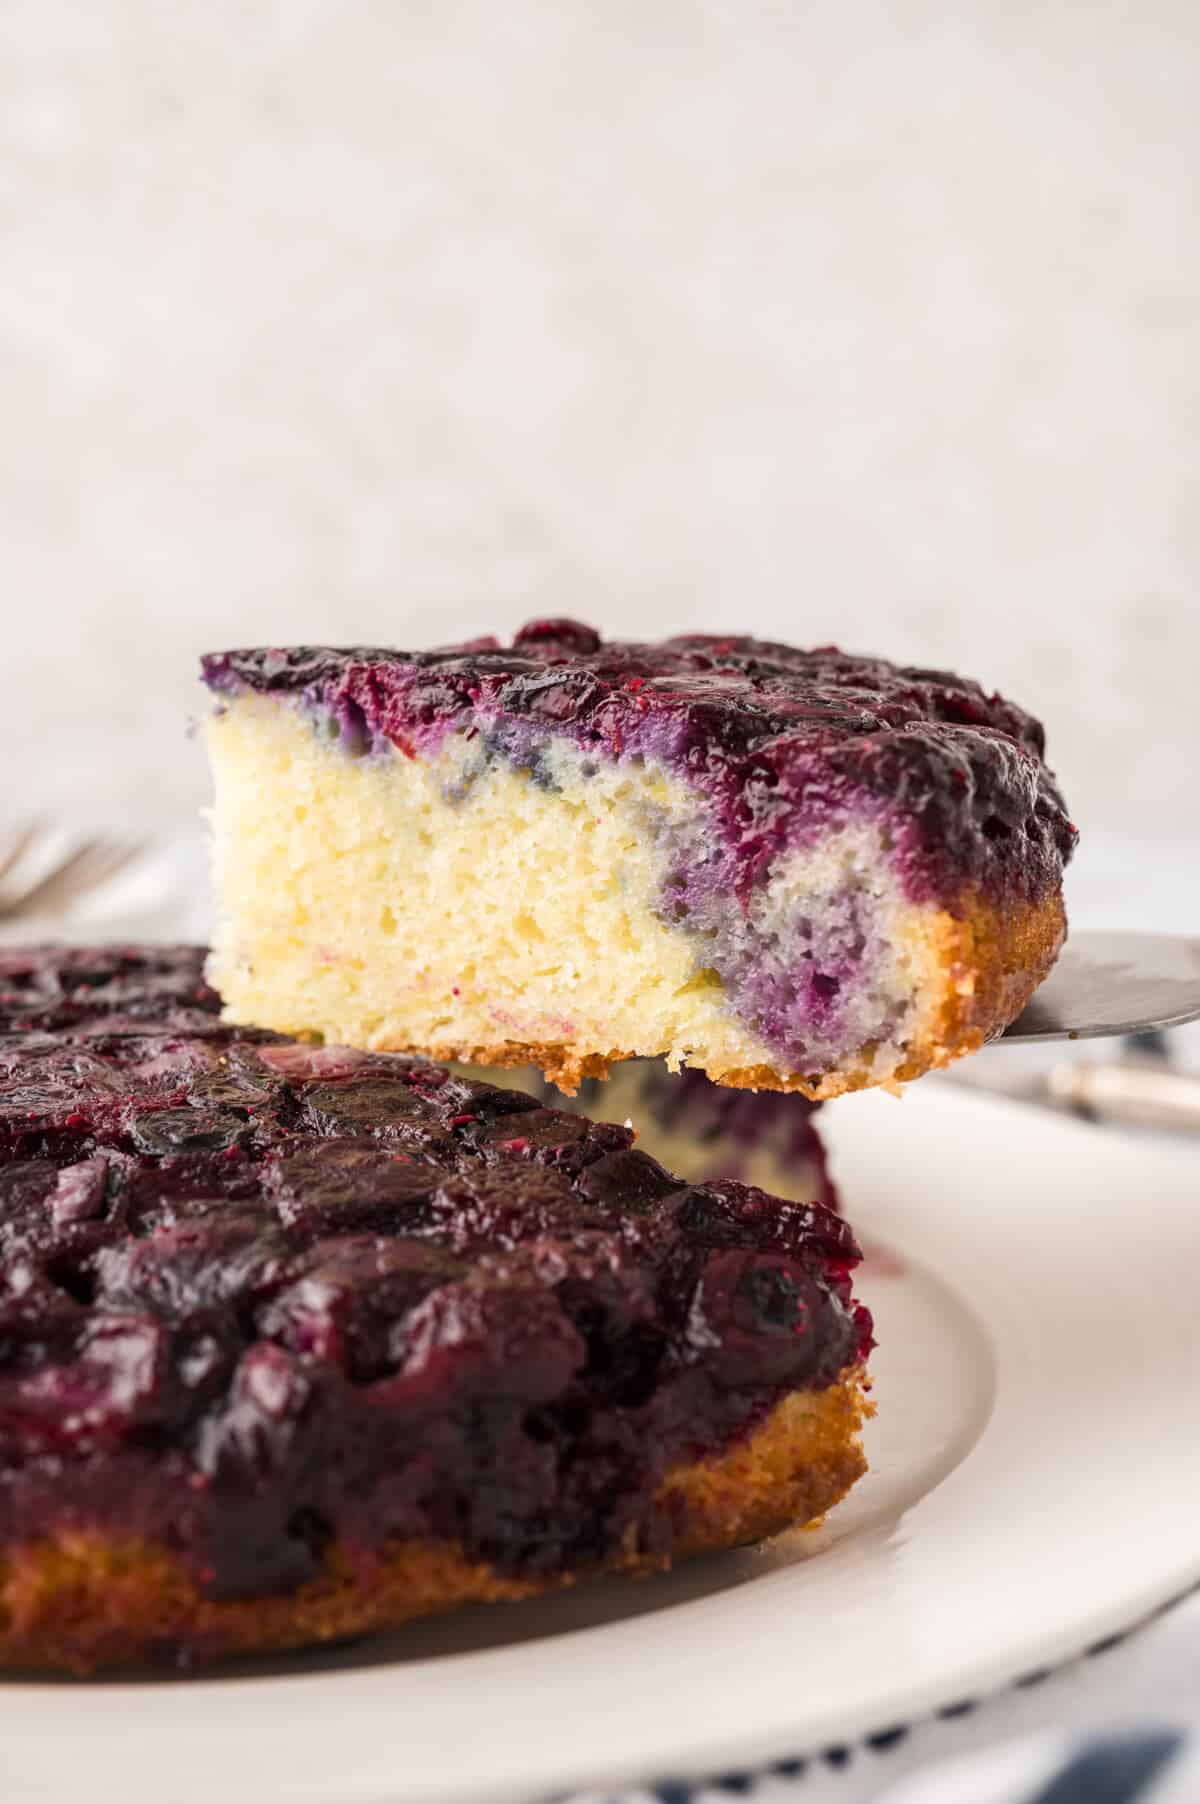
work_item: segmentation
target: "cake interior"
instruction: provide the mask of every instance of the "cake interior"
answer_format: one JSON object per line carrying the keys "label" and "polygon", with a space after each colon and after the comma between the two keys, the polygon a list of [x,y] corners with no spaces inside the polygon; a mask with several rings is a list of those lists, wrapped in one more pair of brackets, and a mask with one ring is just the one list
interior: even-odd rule
{"label": "cake interior", "polygon": [[888,1081],[904,1064],[913,1043],[927,1037],[944,998],[944,914],[931,902],[909,900],[895,872],[889,826],[879,815],[846,820],[787,852],[748,899],[734,895],[705,804],[692,787],[651,760],[595,760],[565,740],[548,740],[528,767],[491,754],[478,736],[455,730],[423,757],[394,750],[356,757],[321,733],[319,717],[286,700],[249,693],[231,696],[207,728],[215,777],[214,858],[220,913],[210,971],[234,1018],[373,1048],[410,1048],[494,1065],[531,1056],[565,1088],[609,1060],[637,1054],[700,1067],[714,1078],[746,1082],[746,1074],[856,1067],[862,1081]]}

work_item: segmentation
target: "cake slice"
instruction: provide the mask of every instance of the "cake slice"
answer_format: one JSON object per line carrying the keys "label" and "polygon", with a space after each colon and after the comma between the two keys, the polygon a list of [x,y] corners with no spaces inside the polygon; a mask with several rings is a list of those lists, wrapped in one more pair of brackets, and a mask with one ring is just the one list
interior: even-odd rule
{"label": "cake slice", "polygon": [[210,972],[232,1018],[372,1049],[406,1049],[493,1066],[533,1063],[563,1089],[638,1054],[696,1067],[726,1086],[800,1091],[813,1098],[914,1077],[978,1046],[1017,1015],[1057,955],[1065,931],[1060,879],[1076,835],[1043,758],[1042,728],[1018,709],[961,678],[823,650],[807,652],[745,638],[684,637],[653,645],[609,643],[572,621],[526,626],[509,650],[490,640],[428,653],[303,648],[220,653],[203,662],[218,708],[206,727],[217,792],[213,817],[218,923]]}
{"label": "cake slice", "polygon": [[519,1599],[606,1572],[642,1573],[819,1517],[859,1478],[870,1318],[850,1293],[858,1251],[847,1224],[821,1205],[797,1206],[731,1180],[688,1185],[635,1147],[630,1130],[546,1107],[527,1094],[461,1078],[419,1059],[297,1043],[223,1024],[193,948],[0,952],[0,1665],[84,1670],[136,1660],[187,1662],[339,1639],[475,1600]]}

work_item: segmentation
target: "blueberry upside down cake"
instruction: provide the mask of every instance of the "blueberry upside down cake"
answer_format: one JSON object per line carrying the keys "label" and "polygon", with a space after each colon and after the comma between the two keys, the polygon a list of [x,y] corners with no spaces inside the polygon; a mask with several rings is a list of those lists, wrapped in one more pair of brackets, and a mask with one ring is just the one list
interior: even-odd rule
{"label": "blueberry upside down cake", "polygon": [[[641,1573],[821,1516],[858,1478],[870,1318],[850,1293],[858,1251],[847,1224],[819,1202],[791,1203],[731,1179],[686,1183],[633,1144],[633,1134],[413,1057],[297,1042],[224,1022],[197,948],[0,952],[0,1662],[81,1670],[134,1660],[196,1660],[342,1638],[471,1601],[521,1598],[603,1572]],[[253,693],[242,726],[298,759],[305,718]]]}

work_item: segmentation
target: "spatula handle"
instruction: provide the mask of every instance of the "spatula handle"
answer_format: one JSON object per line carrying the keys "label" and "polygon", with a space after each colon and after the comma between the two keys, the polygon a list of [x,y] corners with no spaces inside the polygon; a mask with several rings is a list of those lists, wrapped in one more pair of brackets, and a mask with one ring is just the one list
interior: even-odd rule
{"label": "spatula handle", "polygon": [[1200,1131],[1200,1075],[1177,1071],[1151,1062],[1118,1061],[1106,1062],[1085,1061],[1060,1065],[1047,1074],[1047,1090],[1054,1101],[1098,1121],[1182,1132]]}

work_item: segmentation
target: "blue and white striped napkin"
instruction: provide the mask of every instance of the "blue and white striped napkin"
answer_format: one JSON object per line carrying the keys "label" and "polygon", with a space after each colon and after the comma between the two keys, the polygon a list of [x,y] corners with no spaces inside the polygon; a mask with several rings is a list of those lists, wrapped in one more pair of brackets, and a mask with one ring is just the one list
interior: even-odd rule
{"label": "blue and white striped napkin", "polygon": [[[975,1754],[944,1761],[894,1780],[883,1779],[873,1795],[875,1804],[1195,1804],[1200,1798],[1200,1743],[1179,1729],[1163,1727],[1075,1742],[1066,1736],[1052,1734],[994,1746]],[[576,1804],[728,1804],[739,1797],[751,1804],[802,1804],[816,1794],[803,1781],[802,1762],[788,1762],[759,1776],[739,1774],[698,1785],[676,1782],[637,1792],[592,1794]]]}
{"label": "blue and white striped napkin", "polygon": [[[1200,1745],[1180,1731],[1164,1728],[1073,1743],[1065,1736],[1049,1735],[1001,1745],[973,1755],[942,1762],[893,1782],[885,1780],[875,1796],[879,1804],[1195,1804],[1200,1797]],[[694,1787],[676,1783],[638,1793],[595,1794],[594,1804],[723,1804],[740,1797],[752,1804],[798,1804],[811,1794],[787,1775],[777,1772],[757,1780],[746,1775]]]}
{"label": "blue and white striped napkin", "polygon": [[828,1748],[752,1770],[715,1775],[702,1781],[663,1777],[643,1787],[578,1793],[561,1804],[833,1804],[1200,1804],[1200,1595],[1194,1595],[1133,1634],[1117,1638],[1054,1673],[1037,1672],[995,1698],[956,1702],[931,1720],[897,1727],[852,1746]]}

